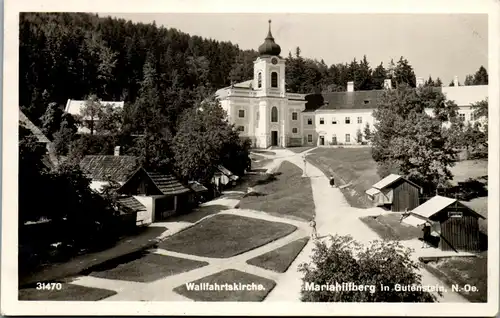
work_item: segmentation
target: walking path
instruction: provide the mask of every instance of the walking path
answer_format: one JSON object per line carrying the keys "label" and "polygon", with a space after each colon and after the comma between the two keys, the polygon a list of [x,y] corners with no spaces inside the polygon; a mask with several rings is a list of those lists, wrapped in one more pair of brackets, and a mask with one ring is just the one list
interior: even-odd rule
{"label": "walking path", "polygon": [[[316,223],[319,237],[326,234],[351,235],[355,240],[363,244],[367,244],[371,241],[380,239],[380,237],[361,221],[360,217],[371,215],[377,215],[388,213],[381,209],[362,209],[351,207],[345,199],[340,189],[331,187],[327,178],[318,168],[307,162],[305,169],[305,175],[311,179],[311,183],[316,211]],[[301,275],[297,270],[297,266],[301,263],[308,262],[314,243],[310,241],[288,270],[280,279],[274,289],[266,299],[266,301],[296,301],[300,295]],[[303,154],[292,154],[292,152],[287,150],[273,150],[278,158],[282,160],[287,160],[303,168]],[[448,292],[437,298],[439,302],[467,302],[467,300],[460,295],[448,289]],[[443,285],[445,284],[427,271],[423,269],[421,271],[423,285]],[[414,261],[418,257],[413,255]]]}
{"label": "walking path", "polygon": [[[173,289],[184,284],[227,269],[234,269],[276,281],[276,286],[268,295],[264,301],[299,301],[301,286],[301,274],[297,271],[298,265],[304,262],[309,262],[314,244],[311,239],[285,273],[278,273],[248,264],[246,261],[285,245],[310,234],[310,228],[306,222],[299,221],[270,215],[264,212],[235,208],[239,201],[234,195],[243,195],[243,192],[233,192],[229,198],[222,197],[204,204],[203,206],[217,205],[229,208],[218,213],[206,216],[195,223],[183,222],[169,222],[155,223],[154,226],[164,226],[168,228],[167,232],[162,233],[161,238],[171,235],[198,222],[218,214],[232,214],[275,222],[279,222],[291,224],[297,227],[296,231],[273,242],[233,257],[222,259],[198,256],[168,251],[156,248],[148,252],[206,262],[210,264],[187,272],[166,277],[150,283],[144,283],[115,280],[84,276],[78,277],[72,284],[115,290],[117,294],[104,300],[153,301],[189,301],[191,300],[174,292]],[[326,239],[329,234],[350,235],[360,243],[366,244],[374,240],[381,239],[376,234],[358,218],[369,215],[378,215],[389,212],[377,208],[367,209],[359,209],[350,206],[339,189],[330,187],[328,178],[316,167],[307,162],[305,166],[304,176],[310,178],[316,215],[315,219],[320,239]],[[287,160],[304,170],[304,156],[315,148],[298,154],[285,149],[273,149],[274,155],[259,153],[259,155],[274,160],[264,167],[269,173],[277,170],[283,161]],[[438,298],[440,302],[467,302],[464,298],[457,294],[450,291]],[[427,285],[444,285],[438,279],[426,271],[422,270],[422,284]]]}

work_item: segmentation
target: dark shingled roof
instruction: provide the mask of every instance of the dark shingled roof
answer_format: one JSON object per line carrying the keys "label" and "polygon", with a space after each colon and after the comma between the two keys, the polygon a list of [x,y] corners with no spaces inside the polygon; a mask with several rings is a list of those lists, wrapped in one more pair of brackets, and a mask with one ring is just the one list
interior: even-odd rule
{"label": "dark shingled roof", "polygon": [[117,199],[118,204],[119,204],[135,212],[140,211],[145,211],[147,210],[145,206],[138,201],[138,200],[131,196],[122,196]]}
{"label": "dark shingled roof", "polygon": [[371,90],[369,91],[339,92],[326,93],[320,94],[311,94],[306,96],[306,107],[304,112],[309,112],[317,110],[351,109],[369,109],[376,108],[377,101],[381,96],[385,90]]}
{"label": "dark shingled roof", "polygon": [[138,158],[134,156],[125,156],[103,155],[89,155],[84,157],[80,164],[81,169],[94,181],[107,181],[108,177],[117,182],[125,182],[138,166]]}
{"label": "dark shingled roof", "polygon": [[163,194],[168,195],[174,195],[186,193],[192,191],[183,185],[178,181],[176,177],[171,174],[164,174],[150,171],[146,171],[146,172],[157,187]]}

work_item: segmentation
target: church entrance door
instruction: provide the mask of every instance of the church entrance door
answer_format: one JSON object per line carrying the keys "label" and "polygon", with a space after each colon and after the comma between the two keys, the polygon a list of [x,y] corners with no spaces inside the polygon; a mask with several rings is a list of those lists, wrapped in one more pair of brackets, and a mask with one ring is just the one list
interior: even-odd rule
{"label": "church entrance door", "polygon": [[324,136],[320,136],[320,145],[324,145],[325,143],[325,141]]}
{"label": "church entrance door", "polygon": [[271,146],[278,146],[278,131],[271,131]]}

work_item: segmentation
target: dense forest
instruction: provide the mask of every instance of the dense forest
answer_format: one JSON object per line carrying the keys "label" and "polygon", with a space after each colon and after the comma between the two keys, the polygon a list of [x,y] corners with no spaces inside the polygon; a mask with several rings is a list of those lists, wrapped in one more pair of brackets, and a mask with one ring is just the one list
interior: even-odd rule
{"label": "dense forest", "polygon": [[[19,93],[21,107],[33,121],[37,122],[51,101],[63,106],[68,99],[84,99],[93,93],[102,100],[116,100],[125,101],[131,117],[133,112],[132,106],[137,100],[146,71],[154,72],[154,80],[160,94],[159,99],[170,110],[178,111],[199,98],[231,83],[247,80],[253,76],[253,62],[259,54],[253,50],[242,50],[235,44],[192,36],[175,29],[152,24],[134,23],[125,20],[84,13],[23,13],[20,17],[20,62]],[[288,91],[300,93],[327,92],[345,90],[348,81],[354,81],[356,90],[381,89],[385,78],[392,78],[394,84],[404,82],[414,87],[416,81],[413,69],[409,61],[402,56],[397,62],[391,61],[385,65],[381,62],[372,68],[365,55],[358,61],[355,57],[350,63],[339,63],[328,66],[325,62],[302,57],[298,46],[294,53],[290,52],[286,58],[287,65],[286,82]],[[487,84],[487,72],[482,66],[476,75],[467,75],[464,85]],[[431,86],[440,86],[443,82],[438,78],[434,81],[431,77],[425,82]]]}

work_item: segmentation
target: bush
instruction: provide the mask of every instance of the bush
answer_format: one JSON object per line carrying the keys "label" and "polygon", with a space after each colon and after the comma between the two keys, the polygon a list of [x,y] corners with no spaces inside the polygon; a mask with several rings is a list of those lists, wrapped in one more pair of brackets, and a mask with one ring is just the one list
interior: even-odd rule
{"label": "bush", "polygon": [[[355,241],[349,236],[335,236],[331,237],[331,245],[327,246],[324,242],[318,241],[313,251],[312,263],[304,263],[299,266],[299,271],[303,273],[302,283],[301,300],[309,302],[434,302],[437,298],[428,292],[420,291],[398,291],[393,289],[397,284],[403,286],[421,284],[421,275],[417,273],[419,265],[410,258],[411,250],[403,248],[398,242],[380,241],[374,241],[367,249]],[[349,284],[371,286],[368,290],[350,291],[345,288],[339,291],[331,290],[318,290],[319,286],[342,284]],[[381,291],[381,284],[390,288],[390,290]]]}
{"label": "bush", "polygon": [[444,196],[452,197],[456,197],[457,199],[465,201],[469,201],[475,198],[488,196],[487,182],[482,182],[476,179],[470,178],[462,182],[458,182],[458,185],[449,187],[444,190]]}

